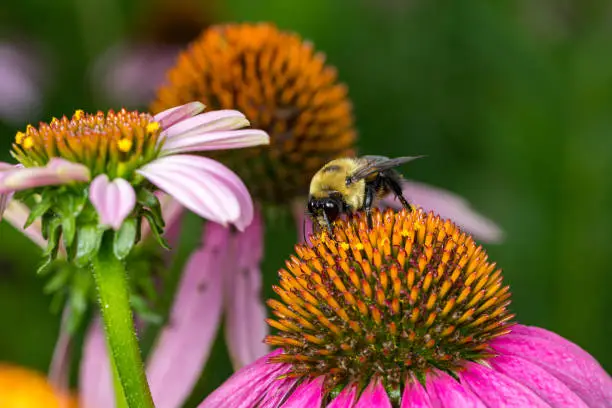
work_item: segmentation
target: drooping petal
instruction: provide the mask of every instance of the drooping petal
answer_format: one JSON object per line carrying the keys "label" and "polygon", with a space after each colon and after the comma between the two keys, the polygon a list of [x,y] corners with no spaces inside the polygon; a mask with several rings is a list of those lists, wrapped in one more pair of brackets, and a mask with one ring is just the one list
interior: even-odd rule
{"label": "drooping petal", "polygon": [[154,121],[159,122],[163,129],[167,129],[176,124],[197,114],[205,110],[205,106],[203,103],[195,101],[186,104],[171,108],[161,112],[154,116]]}
{"label": "drooping petal", "polygon": [[111,408],[115,406],[112,375],[111,368],[109,362],[103,328],[100,320],[96,319],[91,325],[86,336],[83,351],[83,355],[81,361],[79,377],[79,406],[87,408]]}
{"label": "drooping petal", "polygon": [[[433,408],[434,406],[431,402],[429,396],[427,392],[416,378],[412,378],[406,385],[402,396],[401,403],[401,408]],[[444,405],[440,406],[444,408]]]}
{"label": "drooping petal", "polygon": [[353,385],[349,385],[344,388],[338,395],[338,396],[331,401],[327,408],[353,408],[357,394],[357,388]]}
{"label": "drooping petal", "polygon": [[176,122],[171,126],[164,127],[163,135],[169,140],[174,140],[188,138],[218,131],[239,129],[249,125],[249,122],[241,112],[234,110],[216,110],[190,117],[186,117],[182,120]]}
{"label": "drooping petal", "polygon": [[[162,148],[162,154],[167,155],[188,152],[233,149],[269,144],[269,136],[266,132],[256,129],[228,130],[211,131],[217,128],[222,128],[237,129],[245,126],[249,124],[246,118],[238,116],[240,112],[232,111],[220,111],[199,115],[176,124],[165,132],[166,136],[166,140]],[[215,115],[217,123],[205,123],[196,129],[180,132],[180,128],[184,127],[187,122],[198,120],[207,115]]]}
{"label": "drooping petal", "polygon": [[69,382],[71,355],[72,338],[67,327],[70,314],[70,306],[65,306],[63,313],[58,338],[54,350],[48,374],[48,381],[54,388],[58,394],[64,393],[68,391],[70,386]]}
{"label": "drooping petal", "polygon": [[288,364],[269,363],[267,359],[281,353],[281,349],[276,350],[234,373],[230,378],[212,393],[197,407],[202,408],[224,408],[228,407],[243,408],[250,408],[254,407],[272,391],[277,391],[280,386],[292,387],[292,383],[285,383],[278,380],[278,376],[287,373],[291,368]]}
{"label": "drooping petal", "polygon": [[483,401],[486,406],[502,406],[510,408],[538,407],[545,408],[551,408],[548,404],[529,389],[511,378],[503,374],[492,369],[476,363],[470,363],[465,371],[459,374],[463,384],[467,387]]}
{"label": "drooping petal", "polygon": [[180,407],[198,379],[207,359],[218,328],[223,305],[222,292],[222,264],[226,256],[226,249],[230,231],[218,224],[208,223],[205,228],[203,239],[204,245],[192,254],[187,264],[180,283],[172,309],[168,325],[163,329],[147,365],[148,378],[155,404],[159,408],[171,408]]}
{"label": "drooping petal", "polygon": [[0,222],[3,218],[3,215],[12,199],[12,197],[14,193],[12,192],[8,192],[6,193],[0,193]]}
{"label": "drooping petal", "polygon": [[298,386],[283,405],[283,408],[295,408],[316,407],[320,407],[322,402],[324,377],[320,376],[313,380],[304,382]]}
{"label": "drooping petal", "polygon": [[17,201],[13,200],[8,203],[8,206],[4,214],[4,219],[17,229],[22,232],[32,240],[37,245],[42,248],[46,248],[46,241],[43,237],[42,232],[42,226],[40,218],[36,219],[27,229],[23,229],[23,227],[30,214],[30,209],[25,205]]}
{"label": "drooping petal", "polygon": [[[455,194],[445,190],[414,181],[406,180],[403,183],[403,194],[409,202],[421,207],[426,211],[432,211],[445,218],[449,218],[481,240],[491,242],[500,242],[503,238],[503,231],[492,221],[474,211],[466,200]],[[384,205],[394,208],[401,208],[401,203],[391,194],[382,200]]]}
{"label": "drooping petal", "polygon": [[109,225],[115,230],[119,229],[136,204],[136,195],[134,190],[126,179],[119,178],[109,181],[108,176],[103,173],[94,179],[90,185],[89,196],[91,202],[98,213],[101,225]]}
{"label": "drooping petal", "polygon": [[379,379],[372,379],[369,384],[364,390],[361,395],[355,407],[356,408],[369,408],[373,407],[380,408],[392,408],[392,406],[386,391],[382,383]]}
{"label": "drooping petal", "polygon": [[184,155],[164,157],[148,164],[137,171],[158,187],[163,190],[189,209],[202,217],[224,225],[234,223],[238,229],[243,230],[252,221],[253,213],[253,204],[247,189],[239,178],[229,169],[216,161],[204,157]]}
{"label": "drooping petal", "polygon": [[487,407],[477,395],[458,381],[447,374],[443,372],[438,372],[429,377],[426,385],[432,407],[460,407],[483,408]]}
{"label": "drooping petal", "polygon": [[552,407],[564,407],[589,408],[583,401],[561,381],[542,368],[530,362],[519,357],[509,356],[498,356],[490,361],[491,366],[496,370],[517,381],[531,390]]}
{"label": "drooping petal", "polygon": [[263,339],[268,333],[268,327],[265,322],[266,312],[261,293],[262,287],[262,277],[260,265],[263,255],[263,222],[261,214],[258,212],[251,223],[244,232],[233,235],[232,253],[227,257],[228,263],[223,273],[225,277],[226,328],[226,339],[232,360],[235,369],[247,365],[269,352],[269,348],[264,344]]}
{"label": "drooping petal", "polygon": [[84,182],[89,180],[90,176],[89,169],[84,165],[75,163],[59,158],[52,158],[45,167],[18,168],[0,173],[0,193],[4,193],[23,190],[38,187],[52,185],[64,184],[75,181],[79,181]]}
{"label": "drooping petal", "polygon": [[520,326],[515,326],[512,333],[494,340],[491,344],[494,350],[503,355],[518,357],[536,365],[544,369],[562,382],[583,401],[589,406],[611,406],[612,396],[612,379],[594,358],[574,344],[555,334],[542,329]]}

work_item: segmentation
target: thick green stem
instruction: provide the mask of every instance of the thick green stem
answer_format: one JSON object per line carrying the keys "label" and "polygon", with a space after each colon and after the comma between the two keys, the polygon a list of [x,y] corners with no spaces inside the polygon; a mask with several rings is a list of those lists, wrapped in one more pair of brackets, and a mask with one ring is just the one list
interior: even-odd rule
{"label": "thick green stem", "polygon": [[104,238],[98,254],[93,263],[93,269],[110,355],[116,369],[119,383],[122,389],[117,391],[117,399],[122,399],[124,395],[128,408],[153,408],[154,406],[147,382],[143,364],[135,331],[132,313],[129,300],[129,293],[126,272],[122,262],[117,259],[113,252],[113,235],[108,231]]}

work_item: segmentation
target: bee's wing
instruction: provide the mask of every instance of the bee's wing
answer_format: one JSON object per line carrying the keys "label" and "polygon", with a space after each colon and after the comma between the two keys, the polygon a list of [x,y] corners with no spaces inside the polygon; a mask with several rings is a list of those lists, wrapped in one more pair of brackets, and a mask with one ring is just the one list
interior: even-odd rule
{"label": "bee's wing", "polygon": [[347,180],[348,185],[349,184],[365,178],[375,173],[390,169],[413,160],[424,157],[425,156],[408,156],[395,158],[391,159],[383,156],[363,156],[359,159],[364,163],[354,171]]}

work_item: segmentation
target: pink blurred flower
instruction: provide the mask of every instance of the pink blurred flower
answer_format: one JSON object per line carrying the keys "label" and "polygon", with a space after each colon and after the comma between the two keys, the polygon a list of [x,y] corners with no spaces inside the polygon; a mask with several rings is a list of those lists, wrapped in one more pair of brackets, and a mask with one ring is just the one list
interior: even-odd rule
{"label": "pink blurred flower", "polygon": [[[193,152],[247,147],[269,143],[269,137],[264,131],[252,129],[236,130],[249,125],[248,120],[238,111],[226,110],[203,113],[204,105],[198,102],[169,109],[154,116],[146,126],[147,131],[155,132],[160,129],[158,145],[149,147],[149,158],[135,158],[137,165],[133,170],[134,174],[142,176],[198,215],[224,225],[233,224],[242,231],[253,219],[252,201],[244,184],[233,172],[221,164],[209,158],[183,154]],[[117,176],[111,180],[108,175],[92,165],[74,162],[62,157],[50,157],[46,163],[36,162],[38,156],[28,157],[29,151],[38,147],[33,145],[37,132],[30,126],[25,133],[18,132],[15,143],[23,157],[15,155],[27,163],[13,166],[7,163],[0,163],[0,205],[5,208],[10,197],[14,192],[38,187],[91,181],[89,199],[96,210],[101,224],[110,226],[117,231],[136,204],[136,193],[133,186],[139,182],[136,175],[130,180]],[[133,141],[122,139],[117,142],[119,149],[130,151]],[[81,120],[78,112],[72,120]],[[130,144],[118,145],[125,141]]]}
{"label": "pink blurred flower", "polygon": [[[427,375],[425,386],[414,378],[407,378],[405,387],[401,396],[401,408],[416,407],[428,408],[485,407],[612,407],[612,380],[595,359],[578,346],[551,332],[540,328],[516,325],[511,333],[493,340],[490,345],[497,355],[484,363],[468,363],[462,371],[456,373],[457,380],[442,371],[434,370]],[[367,387],[360,392],[357,384],[348,384],[342,392],[330,401],[326,402],[323,387],[323,376],[303,381],[277,378],[290,370],[289,364],[267,362],[270,357],[282,354],[282,350],[278,349],[237,372],[224,384],[201,403],[199,408],[234,407],[248,408],[262,407],[339,408],[392,407],[390,397],[379,379],[373,378]]]}

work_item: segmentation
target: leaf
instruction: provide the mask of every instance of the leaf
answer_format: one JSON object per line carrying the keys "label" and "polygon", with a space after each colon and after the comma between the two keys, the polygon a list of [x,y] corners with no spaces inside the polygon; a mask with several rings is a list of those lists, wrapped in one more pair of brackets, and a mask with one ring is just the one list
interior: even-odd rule
{"label": "leaf", "polygon": [[155,222],[154,216],[152,215],[150,211],[144,210],[142,216],[146,218],[149,224],[151,230],[156,240],[164,249],[169,250],[171,249],[169,245],[162,235],[163,233],[163,228],[160,228]]}
{"label": "leaf", "polygon": [[89,264],[93,255],[97,252],[100,246],[104,229],[99,228],[97,224],[88,224],[79,228],[77,238],[76,252],[75,259],[75,264],[80,267],[83,267]]}
{"label": "leaf", "polygon": [[128,218],[123,223],[121,227],[114,235],[113,250],[116,257],[121,260],[125,259],[130,253],[134,245],[138,231],[138,221],[134,218]]}
{"label": "leaf", "polygon": [[25,229],[29,227],[37,219],[45,214],[51,207],[53,203],[51,195],[43,195],[41,201],[34,205],[31,210],[29,215],[23,227]]}

